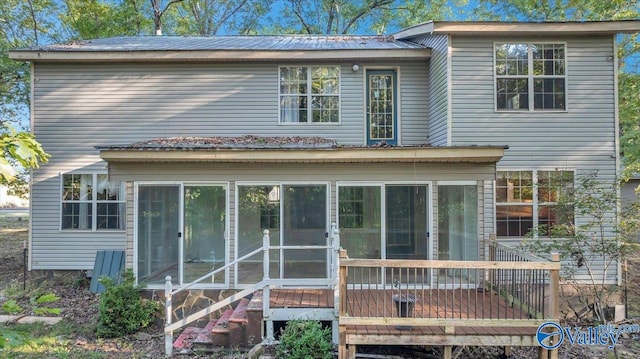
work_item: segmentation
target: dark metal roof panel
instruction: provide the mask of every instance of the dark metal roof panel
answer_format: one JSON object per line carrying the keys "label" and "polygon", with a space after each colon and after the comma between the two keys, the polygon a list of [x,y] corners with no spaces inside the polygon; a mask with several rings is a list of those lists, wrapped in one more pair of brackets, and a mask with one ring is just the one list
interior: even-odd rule
{"label": "dark metal roof panel", "polygon": [[142,51],[205,51],[228,50],[267,51],[358,50],[426,49],[424,46],[409,41],[397,40],[389,36],[341,36],[281,35],[279,36],[220,36],[202,37],[190,36],[186,37],[174,36],[153,36],[115,37],[91,40],[76,41],[69,43],[38,46],[15,50],[21,51],[76,52],[119,52]]}

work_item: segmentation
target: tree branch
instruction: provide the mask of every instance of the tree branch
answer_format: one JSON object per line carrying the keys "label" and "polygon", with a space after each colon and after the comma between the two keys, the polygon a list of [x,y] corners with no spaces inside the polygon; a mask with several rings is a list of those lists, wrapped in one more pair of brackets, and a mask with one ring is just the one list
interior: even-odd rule
{"label": "tree branch", "polygon": [[367,7],[361,8],[359,12],[355,14],[343,28],[341,34],[347,34],[352,26],[364,16],[370,13],[374,10],[393,3],[395,0],[377,0]]}

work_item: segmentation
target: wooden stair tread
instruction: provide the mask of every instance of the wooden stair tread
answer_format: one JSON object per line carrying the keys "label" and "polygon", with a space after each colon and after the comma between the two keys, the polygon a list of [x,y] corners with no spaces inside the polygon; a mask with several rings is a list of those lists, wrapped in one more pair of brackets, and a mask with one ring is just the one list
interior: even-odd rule
{"label": "wooden stair tread", "polygon": [[176,349],[183,349],[190,348],[200,333],[201,328],[193,327],[186,327],[174,342],[172,346]]}
{"label": "wooden stair tread", "polygon": [[253,294],[253,296],[246,309],[247,312],[255,312],[260,311],[260,313],[263,309],[263,298],[262,291],[258,291]]}
{"label": "wooden stair tread", "polygon": [[210,333],[212,329],[216,324],[218,320],[219,319],[214,319],[210,321],[209,321],[205,327],[200,329],[200,331],[197,336],[193,342],[195,344],[206,344],[211,342]]}
{"label": "wooden stair tread", "polygon": [[208,331],[209,334],[221,334],[228,333],[228,326],[229,320],[234,311],[232,310],[234,309],[227,309],[223,314],[218,320],[216,324],[211,328]]}
{"label": "wooden stair tread", "polygon": [[250,301],[246,298],[243,298],[233,312],[233,313],[229,319],[230,324],[231,323],[246,323],[247,319],[246,315],[247,307]]}

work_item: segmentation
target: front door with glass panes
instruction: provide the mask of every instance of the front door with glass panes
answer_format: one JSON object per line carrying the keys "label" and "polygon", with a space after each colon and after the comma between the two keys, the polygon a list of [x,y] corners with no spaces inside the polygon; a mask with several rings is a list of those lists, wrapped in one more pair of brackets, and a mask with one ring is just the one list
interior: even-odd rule
{"label": "front door with glass panes", "polygon": [[[275,247],[270,252],[270,279],[298,279],[303,278],[306,285],[325,283],[329,273],[328,262],[329,249],[326,234],[328,230],[328,184],[272,184],[238,184],[236,201],[238,209],[237,224],[237,258],[243,257],[262,247],[263,230],[269,230],[270,244]],[[238,264],[236,272],[239,284],[251,284],[260,281],[263,276],[263,254],[260,253]],[[295,281],[298,285],[301,281]]]}
{"label": "front door with glass panes", "polygon": [[367,70],[367,142],[369,145],[382,142],[394,145],[397,144],[397,118],[396,74],[394,70]]}
{"label": "front door with glass panes", "polygon": [[[164,283],[165,277],[170,274],[173,284],[185,284],[199,278],[224,265],[226,261],[226,243],[227,189],[225,184],[183,184],[138,184],[137,189],[137,281],[152,285]],[[221,272],[199,283],[202,284],[225,283],[225,273]]]}

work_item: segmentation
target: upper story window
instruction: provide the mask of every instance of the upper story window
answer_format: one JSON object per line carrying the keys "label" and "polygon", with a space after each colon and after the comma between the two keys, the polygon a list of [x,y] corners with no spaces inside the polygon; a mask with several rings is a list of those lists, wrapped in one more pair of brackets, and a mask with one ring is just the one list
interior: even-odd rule
{"label": "upper story window", "polygon": [[62,206],[61,227],[64,231],[68,229],[85,230],[125,230],[125,209],[126,205],[123,184],[119,182],[109,182],[107,174],[77,174],[62,174]]}
{"label": "upper story window", "polygon": [[565,44],[557,43],[496,43],[495,48],[495,62],[496,106],[497,110],[518,110],[522,111],[537,110],[566,110],[566,57]]}
{"label": "upper story window", "polygon": [[338,123],[340,119],[340,102],[339,98],[340,78],[340,66],[293,66],[291,67],[279,67],[279,87],[280,91],[279,106],[279,123]]}
{"label": "upper story window", "polygon": [[553,227],[560,224],[570,227],[574,222],[573,208],[565,205],[563,208],[559,208],[558,203],[560,196],[568,196],[573,188],[574,178],[574,173],[570,171],[501,171],[497,173],[496,186],[496,233],[498,237],[525,237],[532,229],[537,229],[536,234],[542,236],[547,236],[551,235]]}

